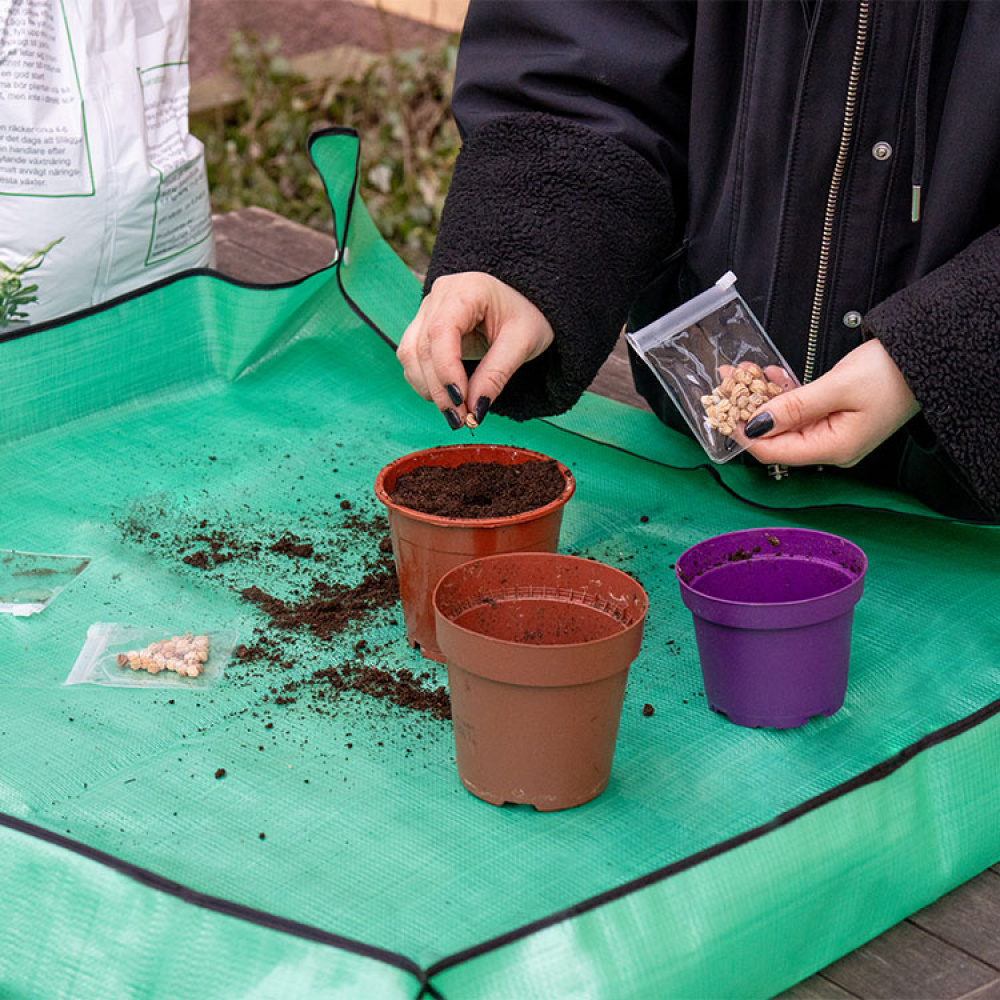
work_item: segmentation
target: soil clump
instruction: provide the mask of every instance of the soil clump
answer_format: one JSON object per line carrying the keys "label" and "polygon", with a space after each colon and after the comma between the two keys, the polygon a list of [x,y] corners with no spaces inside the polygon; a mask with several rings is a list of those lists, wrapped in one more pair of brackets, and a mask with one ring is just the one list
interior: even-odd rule
{"label": "soil clump", "polygon": [[320,638],[329,638],[342,633],[347,627],[363,618],[370,612],[393,605],[399,598],[398,581],[391,563],[388,567],[383,567],[370,572],[355,587],[336,586],[319,579],[313,579],[311,594],[302,601],[289,602],[271,595],[254,585],[239,591],[245,600],[256,605],[270,617],[272,625],[279,629],[307,629]]}

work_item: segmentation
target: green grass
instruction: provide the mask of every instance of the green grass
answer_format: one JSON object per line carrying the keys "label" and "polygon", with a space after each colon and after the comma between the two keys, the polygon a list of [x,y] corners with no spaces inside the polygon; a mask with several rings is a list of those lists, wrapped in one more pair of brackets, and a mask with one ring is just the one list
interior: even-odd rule
{"label": "green grass", "polygon": [[209,122],[192,122],[192,132],[204,143],[213,211],[223,213],[254,205],[269,209],[288,219],[329,233],[333,227],[324,188],[306,153],[309,133],[335,124],[355,128],[361,136],[361,195],[385,239],[415,271],[425,272],[460,141],[449,107],[458,39],[454,37],[432,48],[390,53],[379,57],[359,78],[338,82],[311,82],[295,76],[274,39],[263,43],[237,33],[231,45],[229,67],[243,83],[245,96],[239,106]]}

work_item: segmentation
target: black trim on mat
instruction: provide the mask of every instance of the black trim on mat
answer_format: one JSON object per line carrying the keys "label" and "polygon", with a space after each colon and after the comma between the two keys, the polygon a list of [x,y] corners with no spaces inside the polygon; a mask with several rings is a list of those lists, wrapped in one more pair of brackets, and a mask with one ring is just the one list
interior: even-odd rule
{"label": "black trim on mat", "polygon": [[42,322],[0,334],[0,344],[39,334],[100,313],[169,285],[196,277],[210,277],[231,285],[252,290],[270,290],[294,287],[335,268],[337,260],[327,266],[307,275],[280,283],[264,284],[231,277],[211,268],[195,268],[182,271],[95,305]]}
{"label": "black trim on mat", "polygon": [[756,827],[617,887],[447,957],[431,964],[426,971],[428,979],[446,970],[496,950],[539,931],[574,918],[695,867],[769,834],[820,808],[861,788],[887,778],[918,755],[977,727],[1000,713],[1000,698],[968,716],[926,735],[897,753],[862,773],[797,805]]}
{"label": "black trim on mat", "polygon": [[367,316],[348,293],[343,284],[339,266],[335,272],[338,286],[345,301],[354,313],[366,324],[391,348],[394,350],[399,346],[386,334],[377,326],[371,318]]}
{"label": "black trim on mat", "polygon": [[425,968],[401,954],[339,935],[304,923],[192,889],[135,864],[6,813],[0,813],[0,826],[67,850],[135,880],[153,890],[170,895],[186,903],[296,937],[376,960],[413,974],[421,986],[418,999],[445,1000],[430,981],[433,976],[541,931],[656,884],[754,841],[838,799],[888,777],[923,752],[955,738],[1000,715],[1000,698],[967,716],[928,734],[873,767],[749,830],[611,889],[446,957]]}
{"label": "black trim on mat", "polygon": [[[0,333],[0,344],[39,334],[51,329],[95,315],[174,283],[196,277],[211,277],[237,287],[253,290],[269,290],[295,287],[327,271],[335,271],[341,261],[342,255],[337,226],[336,207],[330,202],[337,256],[330,264],[310,274],[282,282],[270,283],[253,282],[228,276],[213,268],[194,268],[181,271],[97,304],[49,320]],[[360,141],[358,132],[354,128],[335,126],[315,131],[309,137],[306,150],[310,150],[315,139],[332,135],[352,136]],[[345,222],[345,246],[351,206],[358,182],[359,162],[356,162],[354,179]],[[362,316],[369,325],[373,325],[370,320]],[[354,311],[358,312],[357,307],[350,303]]]}
{"label": "black trim on mat", "polygon": [[[360,307],[345,289],[341,275],[341,269],[344,264],[344,253],[348,248],[348,236],[353,215],[353,208],[360,176],[360,140],[359,140],[353,180],[345,211],[343,241],[343,245],[336,261],[334,271],[339,289],[345,301],[358,318],[371,328],[389,347],[395,350],[398,346]],[[332,133],[343,133],[343,129],[330,128],[316,131],[310,134],[307,144],[307,151],[315,166],[315,160],[312,156],[312,146],[316,140]]]}
{"label": "black trim on mat", "polygon": [[376,960],[410,973],[425,987],[427,981],[426,972],[414,961],[401,954],[336,934],[311,925],[196,890],[135,864],[45,828],[5,813],[0,813],[0,826],[67,850],[109,868],[154,890],[179,899],[183,902],[272,930]]}
{"label": "black trim on mat", "polygon": [[[424,969],[406,956],[261,910],[192,889],[132,863],[19,818],[0,812],[0,826],[63,848],[135,880],[150,889],[176,897],[181,901],[269,929],[376,960],[414,975],[421,987],[419,998],[445,999],[430,981],[434,975],[665,880],[762,837],[850,793],[888,777],[918,755],[971,730],[1000,714],[1000,698],[976,711],[925,736],[873,767],[745,832],[619,886],[442,959]],[[0,335],[0,343],[36,333],[107,309],[159,287],[195,275],[210,275],[238,286],[256,289],[290,287],[309,279],[312,275],[277,285],[263,285],[231,279],[209,268],[180,273],[115,299],[59,319]],[[727,492],[753,507],[768,510],[824,509],[820,507],[791,508],[771,507],[744,499],[724,483],[714,466],[676,467],[544,421],[556,429],[665,468],[681,471],[707,470]],[[397,346],[344,290],[339,274],[342,252],[332,265],[342,293],[349,306],[389,347]],[[357,188],[358,172],[357,163],[345,220],[343,247],[347,246],[352,204]],[[329,128],[310,135],[309,149],[316,138],[332,134],[358,135],[353,129]],[[889,510],[844,504],[828,506],[869,510]]]}
{"label": "black trim on mat", "polygon": [[926,513],[919,511],[904,511],[882,506],[846,503],[811,504],[787,507],[762,503],[745,497],[727,484],[714,463],[704,463],[693,466],[676,466],[643,455],[626,448],[562,426],[546,418],[535,418],[556,430],[657,466],[679,472],[706,471],[724,491],[747,505],[761,510],[788,513],[803,511],[852,510],[893,514],[899,516],[927,518],[944,523],[962,524],[980,527],[998,527],[996,522],[961,518],[937,513],[929,509]]}

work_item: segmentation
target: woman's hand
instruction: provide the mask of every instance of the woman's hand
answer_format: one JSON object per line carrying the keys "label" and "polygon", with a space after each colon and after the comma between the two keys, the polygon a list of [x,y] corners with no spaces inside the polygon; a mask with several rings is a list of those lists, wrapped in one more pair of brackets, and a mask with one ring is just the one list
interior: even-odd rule
{"label": "woman's hand", "polygon": [[918,412],[920,407],[899,369],[878,340],[870,340],[849,353],[828,372],[806,385],[792,389],[768,401],[748,422],[744,430],[751,453],[762,463],[794,465],[820,464],[848,467],[856,464]]}
{"label": "woman's hand", "polygon": [[[553,329],[538,308],[516,290],[484,272],[466,272],[437,278],[401,339],[396,353],[408,382],[418,394],[434,402],[454,431],[464,424],[471,414],[470,427],[482,422],[492,404],[519,366],[541,354],[553,341]],[[481,360],[468,380],[462,360]]]}

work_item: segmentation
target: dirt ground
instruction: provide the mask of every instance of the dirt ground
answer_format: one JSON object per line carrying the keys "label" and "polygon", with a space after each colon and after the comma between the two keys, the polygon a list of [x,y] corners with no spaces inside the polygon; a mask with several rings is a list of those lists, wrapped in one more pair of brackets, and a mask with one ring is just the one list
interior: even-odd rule
{"label": "dirt ground", "polygon": [[282,42],[282,55],[291,56],[344,44],[349,44],[377,52],[385,51],[390,45],[397,49],[405,49],[435,42],[447,34],[442,30],[407,18],[385,13],[342,0],[286,0],[282,4],[269,0],[191,0],[190,19],[190,79],[196,80],[221,71],[234,32],[253,33],[262,41],[277,36]]}

